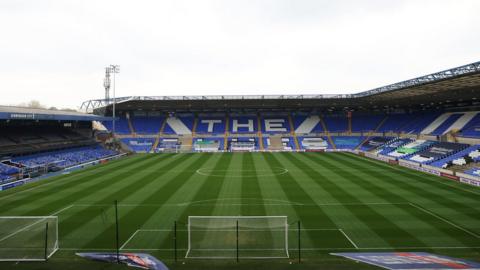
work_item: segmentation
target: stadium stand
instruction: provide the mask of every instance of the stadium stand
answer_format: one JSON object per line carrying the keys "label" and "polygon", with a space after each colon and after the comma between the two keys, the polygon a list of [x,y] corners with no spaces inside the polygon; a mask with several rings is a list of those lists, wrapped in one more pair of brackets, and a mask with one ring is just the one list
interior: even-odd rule
{"label": "stadium stand", "polygon": [[464,173],[468,174],[473,176],[480,177],[480,168],[471,168],[473,169],[466,170]]}
{"label": "stadium stand", "polygon": [[331,132],[344,132],[348,131],[348,122],[347,118],[343,115],[334,115],[330,116],[322,116],[328,131]]}
{"label": "stadium stand", "polygon": [[256,139],[257,138],[249,137],[235,137],[237,138],[233,138],[229,139],[229,149],[232,151],[246,152],[247,151],[253,151],[258,149],[258,143]]}
{"label": "stadium stand", "polygon": [[192,134],[194,119],[193,115],[187,115],[189,114],[182,116],[171,116],[166,119],[166,124],[165,128],[163,132],[165,134],[188,135]]}
{"label": "stadium stand", "polygon": [[295,144],[292,137],[276,136],[272,136],[268,137],[263,137],[264,143],[264,148],[267,150],[274,150],[276,151],[281,150],[290,151],[295,149]]}
{"label": "stadium stand", "polygon": [[12,161],[21,165],[29,168],[42,167],[51,167],[64,168],[87,162],[103,158],[117,154],[117,151],[105,149],[100,146],[87,146],[89,147],[84,147],[68,149],[43,153],[36,154],[32,155],[13,158]]}
{"label": "stadium stand", "polygon": [[218,138],[210,137],[208,138],[195,138],[193,144],[193,150],[196,152],[217,152],[223,149],[224,145],[224,139],[222,138]]}
{"label": "stadium stand", "polygon": [[290,127],[288,117],[284,116],[267,116],[261,118],[261,129],[262,133],[267,134],[289,133],[290,133]]}
{"label": "stadium stand", "polygon": [[155,150],[154,148],[154,152],[177,152],[179,149],[181,145],[181,144],[178,138],[160,138],[159,144],[157,146]]}
{"label": "stadium stand", "polygon": [[[118,134],[122,134],[126,135],[131,134],[131,131],[128,123],[128,119],[124,116],[120,116],[115,122],[115,132]],[[113,125],[112,120],[105,120],[101,122],[105,127],[106,128],[111,131],[113,129]]]}
{"label": "stadium stand", "polygon": [[0,163],[0,183],[8,182],[9,181],[14,179],[16,174],[17,174],[20,172],[19,168]]}
{"label": "stadium stand", "polygon": [[195,132],[197,134],[216,134],[223,135],[225,132],[225,116],[221,117],[213,117],[215,116],[210,117],[206,116],[207,117],[200,117],[198,118],[196,127]]}
{"label": "stadium stand", "polygon": [[409,160],[414,161],[420,163],[424,163],[429,164],[435,161],[446,158],[454,154],[463,150],[469,146],[467,144],[463,144],[447,142],[441,142],[433,144],[433,146],[415,154],[415,155],[409,158]]}
{"label": "stadium stand", "polygon": [[348,149],[352,150],[354,149],[362,143],[365,139],[365,137],[355,136],[332,136],[333,143],[334,143],[337,149]]}
{"label": "stadium stand", "polygon": [[367,151],[371,151],[380,147],[392,140],[392,138],[390,137],[374,137],[368,139],[360,146],[360,150]]}
{"label": "stadium stand", "polygon": [[480,113],[477,113],[475,117],[468,122],[461,130],[459,135],[465,137],[480,138]]}
{"label": "stadium stand", "polygon": [[122,138],[121,141],[126,144],[128,148],[129,148],[133,151],[138,152],[149,153],[152,149],[153,146],[155,142],[155,138]]}
{"label": "stadium stand", "polygon": [[295,115],[293,118],[293,122],[296,134],[304,134],[319,133],[324,132],[323,128],[320,121],[320,117],[317,115]]}
{"label": "stadium stand", "polygon": [[414,114],[414,118],[410,121],[401,129],[404,133],[411,134],[418,134],[423,131],[441,114],[437,112],[432,112],[430,113],[418,113]]}
{"label": "stadium stand", "polygon": [[258,130],[258,122],[257,117],[253,115],[249,116],[243,115],[231,115],[229,119],[229,133],[234,133],[232,134],[239,133],[256,133]]}
{"label": "stadium stand", "polygon": [[325,150],[332,147],[329,146],[328,140],[322,137],[298,137],[300,148],[309,151],[311,151]]}
{"label": "stadium stand", "polygon": [[352,132],[364,132],[375,131],[385,117],[385,115],[359,115],[353,114],[352,119]]}
{"label": "stadium stand", "polygon": [[390,156],[401,158],[407,158],[412,155],[423,150],[428,147],[435,143],[435,142],[431,141],[421,140],[420,139],[409,143],[401,147],[399,147],[394,151],[388,154]]}
{"label": "stadium stand", "polygon": [[443,168],[447,168],[454,165],[463,166],[473,161],[478,161],[479,159],[477,155],[477,152],[479,156],[480,155],[479,151],[480,147],[479,145],[475,145],[466,148],[458,152],[448,156],[444,158],[431,163],[432,166]]}
{"label": "stadium stand", "polygon": [[136,134],[158,134],[163,123],[164,119],[163,117],[154,117],[136,116],[131,118],[131,120],[134,130]]}
{"label": "stadium stand", "polygon": [[429,134],[436,135],[441,135],[445,133],[462,115],[463,114],[450,114],[447,119],[442,123],[433,131]]}

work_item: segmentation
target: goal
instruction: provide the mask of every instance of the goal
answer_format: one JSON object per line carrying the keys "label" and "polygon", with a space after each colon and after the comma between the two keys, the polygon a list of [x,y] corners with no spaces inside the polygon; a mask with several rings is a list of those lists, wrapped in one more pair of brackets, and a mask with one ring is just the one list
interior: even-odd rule
{"label": "goal", "polygon": [[210,259],[233,258],[268,259],[275,258],[289,258],[288,247],[288,224],[286,216],[188,216],[188,249],[185,257],[188,258]]}
{"label": "goal", "polygon": [[0,218],[0,261],[45,261],[55,253],[58,249],[58,218],[55,216],[5,216]]}

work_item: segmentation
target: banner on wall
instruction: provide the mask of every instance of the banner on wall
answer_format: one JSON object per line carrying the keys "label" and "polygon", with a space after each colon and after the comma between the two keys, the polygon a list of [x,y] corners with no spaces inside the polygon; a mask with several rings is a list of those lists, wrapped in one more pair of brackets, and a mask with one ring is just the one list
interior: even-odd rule
{"label": "banner on wall", "polygon": [[418,270],[422,269],[435,270],[452,270],[457,269],[480,270],[480,263],[433,254],[425,252],[384,252],[380,253],[332,253],[331,255],[341,256],[352,260],[357,261],[391,270]]}
{"label": "banner on wall", "polygon": [[[120,253],[118,258],[121,263],[126,265],[132,267],[151,270],[168,270],[167,266],[152,255],[143,253]],[[98,261],[113,263],[117,263],[117,253],[76,253],[76,255],[88,259]]]}

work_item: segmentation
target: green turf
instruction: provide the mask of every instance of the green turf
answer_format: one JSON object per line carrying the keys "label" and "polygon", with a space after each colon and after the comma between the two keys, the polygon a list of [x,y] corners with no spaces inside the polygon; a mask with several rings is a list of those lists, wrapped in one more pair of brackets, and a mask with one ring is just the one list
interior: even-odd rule
{"label": "green turf", "polygon": [[[120,266],[87,261],[74,255],[78,251],[97,251],[115,250],[114,200],[119,200],[120,242],[125,251],[146,251],[166,262],[171,269],[350,269],[377,269],[329,255],[330,252],[353,251],[425,251],[477,260],[480,256],[480,190],[433,176],[344,153],[248,153],[198,154],[177,154],[137,155],[0,193],[0,216],[59,215],[60,250],[46,263],[0,263],[0,269],[127,269]],[[286,215],[291,225],[289,231],[290,259],[266,260],[205,260],[184,259],[187,246],[186,218],[194,215],[243,216]],[[173,263],[173,222],[178,220],[178,263]],[[297,221],[301,221],[302,265],[297,265]]]}

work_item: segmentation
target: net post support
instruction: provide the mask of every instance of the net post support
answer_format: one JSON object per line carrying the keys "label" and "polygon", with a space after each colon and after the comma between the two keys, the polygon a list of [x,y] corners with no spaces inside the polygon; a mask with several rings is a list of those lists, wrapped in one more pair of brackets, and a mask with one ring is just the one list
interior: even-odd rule
{"label": "net post support", "polygon": [[46,262],[48,259],[48,225],[49,227],[48,221],[46,222],[45,235],[44,252],[44,257]]}
{"label": "net post support", "polygon": [[177,221],[174,221],[174,261],[177,262]]}
{"label": "net post support", "polygon": [[236,260],[238,264],[239,261],[239,223],[237,219],[236,221]]}
{"label": "net post support", "polygon": [[298,263],[301,263],[301,224],[300,219],[297,224],[297,229],[298,245]]}
{"label": "net post support", "polygon": [[119,230],[118,213],[118,202],[116,199],[114,203],[115,209],[115,216],[116,234],[116,255],[117,263],[120,263],[120,259],[119,252],[120,254],[119,247]]}

